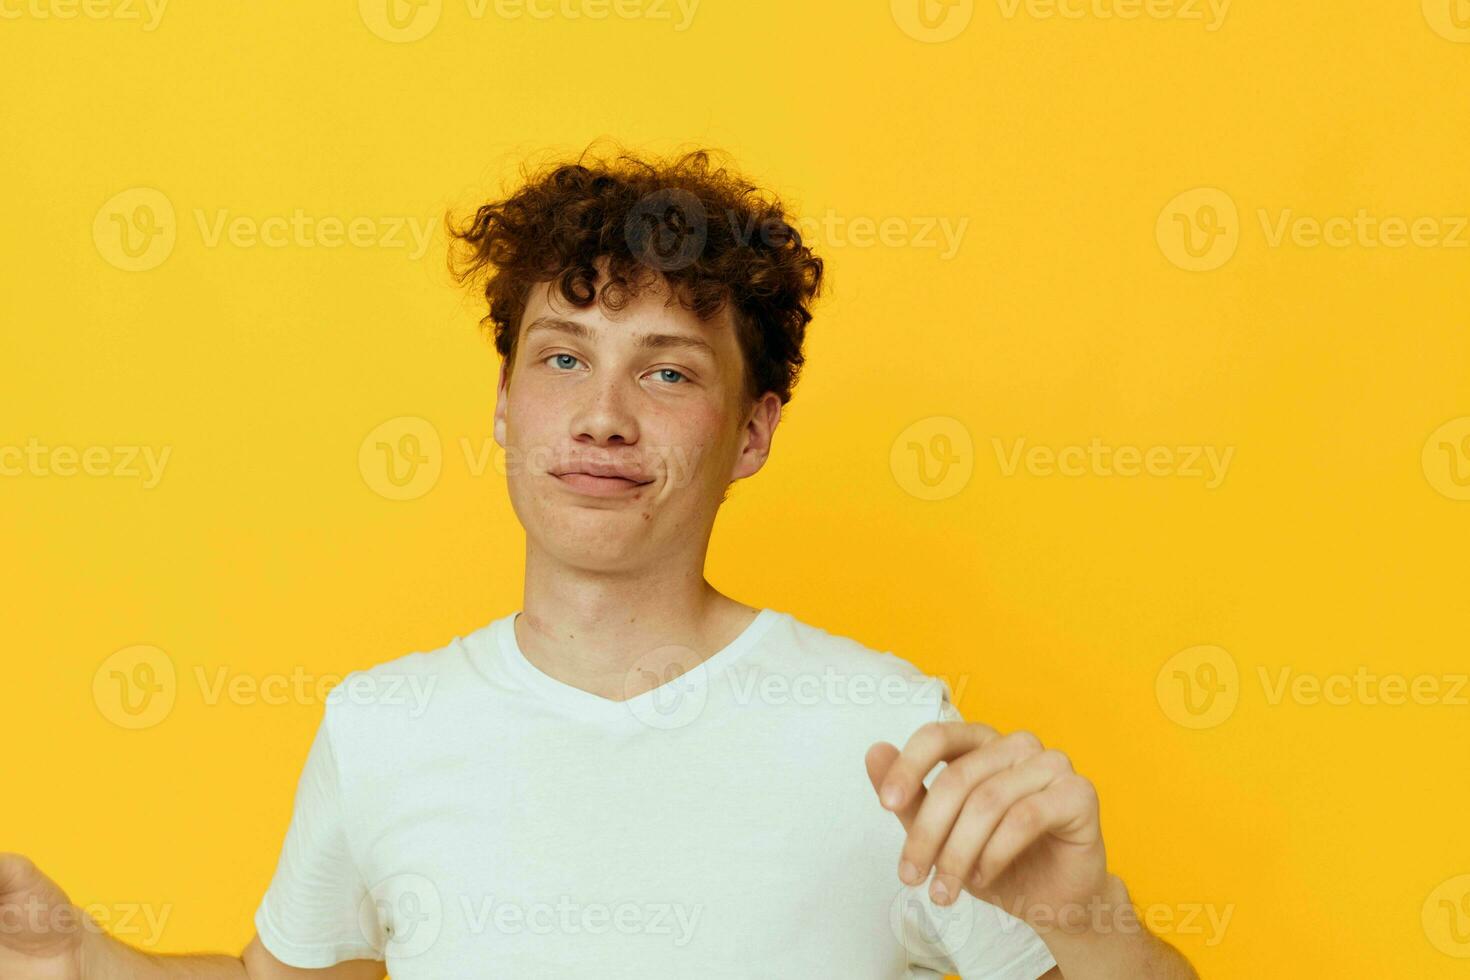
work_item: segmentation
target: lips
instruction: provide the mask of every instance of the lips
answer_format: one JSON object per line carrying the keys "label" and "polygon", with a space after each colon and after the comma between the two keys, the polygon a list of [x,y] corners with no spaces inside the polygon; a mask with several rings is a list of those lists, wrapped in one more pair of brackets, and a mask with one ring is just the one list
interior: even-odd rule
{"label": "lips", "polygon": [[609,497],[636,494],[641,487],[652,482],[652,478],[647,477],[635,468],[615,463],[605,463],[588,461],[550,473],[564,486],[583,495]]}
{"label": "lips", "polygon": [[601,478],[617,479],[636,484],[652,482],[650,478],[636,468],[622,464],[588,461],[552,471],[553,475],[560,477],[579,475]]}

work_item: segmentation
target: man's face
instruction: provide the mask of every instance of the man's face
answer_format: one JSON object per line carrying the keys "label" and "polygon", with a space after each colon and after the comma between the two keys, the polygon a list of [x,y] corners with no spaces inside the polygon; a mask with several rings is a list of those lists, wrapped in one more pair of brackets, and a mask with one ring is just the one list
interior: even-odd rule
{"label": "man's face", "polygon": [[[724,492],[732,481],[754,474],[764,463],[781,409],[780,397],[768,392],[752,406],[744,405],[744,362],[729,307],[706,323],[669,299],[663,279],[610,315],[596,304],[583,310],[566,303],[547,282],[533,289],[522,319],[513,371],[502,370],[495,417],[494,438],[505,450],[511,504],[531,540],[569,565],[605,571],[632,569],[695,550],[702,557]],[[599,287],[606,263],[599,263]]]}

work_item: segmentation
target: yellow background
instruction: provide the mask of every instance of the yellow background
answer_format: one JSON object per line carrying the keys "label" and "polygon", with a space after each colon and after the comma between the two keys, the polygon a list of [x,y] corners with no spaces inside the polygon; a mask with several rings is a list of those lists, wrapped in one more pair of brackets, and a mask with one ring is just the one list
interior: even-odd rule
{"label": "yellow background", "polygon": [[[764,472],[736,488],[717,527],[708,572],[716,586],[962,680],[966,717],[1038,733],[1099,785],[1110,862],[1205,976],[1463,977],[1470,948],[1448,929],[1470,872],[1470,708],[1463,703],[1336,705],[1269,696],[1278,676],[1368,673],[1451,679],[1467,670],[1469,509],[1447,469],[1470,422],[1470,248],[1271,243],[1279,216],[1434,218],[1445,237],[1470,210],[1470,47],[1445,2],[1235,3],[1219,25],[1178,16],[1064,17],[994,1],[948,9],[951,39],[929,37],[904,4],[704,0],[692,17],[517,18],[447,0],[422,38],[393,42],[370,2],[169,5],[151,31],[142,4],[93,0],[107,16],[62,18],[62,0],[6,0],[0,27],[5,218],[0,225],[0,445],[171,447],[163,479],[24,473],[0,478],[7,626],[0,708],[7,748],[1,848],[27,852],[83,903],[167,905],[161,951],[241,948],[274,863],[320,700],[205,699],[196,677],[330,676],[447,641],[519,605],[523,539],[494,466],[475,472],[462,451],[488,445],[497,360],[475,325],[481,306],[448,281],[440,220],[506,188],[520,162],[578,150],[599,135],[654,153],[710,145],[837,235],[815,236],[832,285],[809,334],[809,363]],[[293,214],[413,219],[436,233],[421,258],[393,247],[209,246],[198,221]],[[1233,447],[1226,478],[1006,472],[994,444],[1059,447]],[[163,651],[177,670],[177,702],[157,725],[130,731],[109,721],[92,687],[104,659],[139,644]],[[438,482],[412,501],[374,493],[358,452],[375,426],[402,417],[426,420],[443,442]],[[175,211],[173,250],[152,269],[122,269],[104,204],[135,187],[158,191]],[[1223,719],[1204,728],[1175,722],[1170,657],[1197,646],[1218,646],[1237,668]],[[1216,188],[1239,210],[1217,269],[1183,270],[1170,224],[1207,217],[1187,193]],[[955,255],[911,240],[866,245],[847,233],[859,221],[969,220]],[[927,500],[909,448],[943,429],[963,479]],[[1191,905],[1231,914],[1223,938],[1179,925]]]}

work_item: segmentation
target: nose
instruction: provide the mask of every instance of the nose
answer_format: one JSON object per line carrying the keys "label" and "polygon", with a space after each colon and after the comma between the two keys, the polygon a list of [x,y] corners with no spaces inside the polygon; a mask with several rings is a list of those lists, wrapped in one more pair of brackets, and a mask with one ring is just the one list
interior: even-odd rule
{"label": "nose", "polygon": [[611,375],[600,380],[595,380],[583,386],[587,397],[579,404],[572,421],[572,436],[580,441],[589,439],[597,445],[612,443],[625,444],[637,443],[638,435],[637,421],[630,407],[637,393],[626,391],[623,380]]}

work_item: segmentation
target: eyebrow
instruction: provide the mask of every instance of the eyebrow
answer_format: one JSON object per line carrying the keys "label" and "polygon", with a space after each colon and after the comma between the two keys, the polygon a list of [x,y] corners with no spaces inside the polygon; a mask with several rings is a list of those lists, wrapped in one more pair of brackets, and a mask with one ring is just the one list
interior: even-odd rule
{"label": "eyebrow", "polygon": [[[682,349],[705,353],[713,360],[718,360],[716,351],[710,344],[702,339],[686,335],[635,333],[633,337],[639,350]],[[543,316],[532,322],[527,328],[522,340],[527,341],[533,332],[539,329],[559,332],[590,341],[594,334],[585,324],[556,317]]]}

